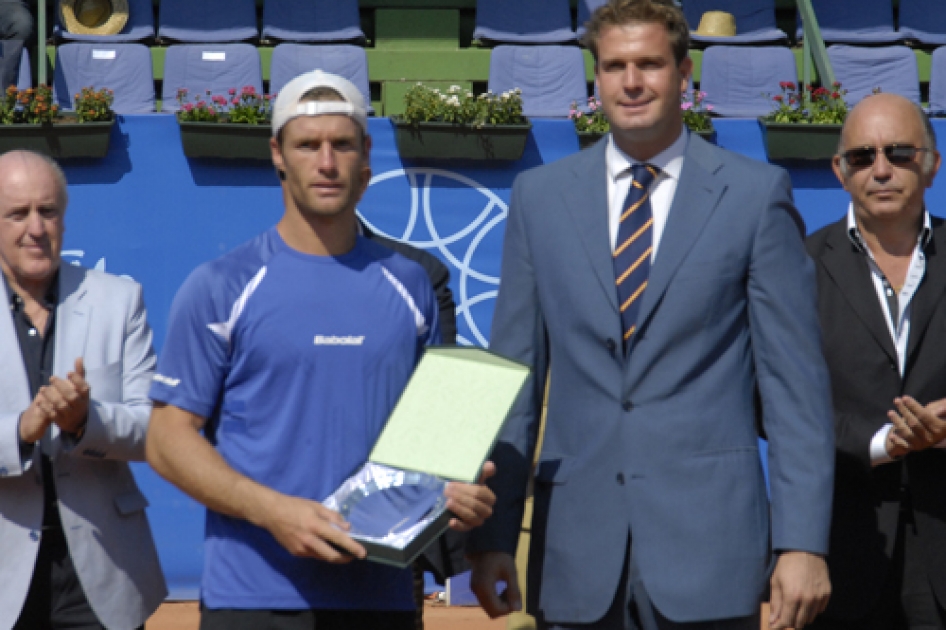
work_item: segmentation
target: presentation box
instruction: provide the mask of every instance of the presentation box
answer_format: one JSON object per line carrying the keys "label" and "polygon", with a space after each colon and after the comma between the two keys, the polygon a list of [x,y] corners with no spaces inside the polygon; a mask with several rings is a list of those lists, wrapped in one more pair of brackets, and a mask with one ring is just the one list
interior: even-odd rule
{"label": "presentation box", "polygon": [[405,568],[447,528],[452,515],[446,508],[445,487],[451,481],[475,483],[530,372],[528,367],[479,348],[438,346],[427,349],[392,412],[365,465],[322,503],[341,513],[351,526],[348,534],[366,548],[369,560]]}

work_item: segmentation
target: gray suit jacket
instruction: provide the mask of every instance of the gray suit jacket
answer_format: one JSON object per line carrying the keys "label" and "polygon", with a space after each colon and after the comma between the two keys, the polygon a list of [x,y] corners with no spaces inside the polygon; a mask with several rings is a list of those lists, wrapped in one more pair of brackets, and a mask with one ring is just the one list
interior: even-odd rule
{"label": "gray suit jacket", "polygon": [[[747,616],[758,611],[771,565],[771,549],[827,552],[834,457],[831,402],[817,319],[813,267],[803,247],[801,219],[794,208],[786,172],[717,148],[691,134],[678,186],[644,297],[628,361],[621,354],[621,326],[608,233],[605,143],[521,175],[514,185],[505,238],[500,289],[491,336],[491,349],[533,366],[536,377],[518,402],[493,457],[499,470],[492,484],[499,496],[493,518],[472,534],[471,549],[514,551],[536,435],[547,367],[551,364],[547,425],[536,477],[530,578],[530,607],[553,622],[591,622],[604,615],[615,595],[630,536],[633,558],[655,607],[675,622]],[[768,502],[757,442],[759,402],[768,436],[772,502]]]}
{"label": "gray suit jacket", "polygon": [[[94,612],[106,627],[119,630],[139,627],[164,599],[166,588],[144,509],[148,502],[137,486],[127,461],[142,461],[151,405],[147,395],[156,359],[139,284],[99,272],[63,264],[60,271],[60,301],[56,313],[55,375],[65,377],[78,357],[83,356],[92,399],[86,431],[77,443],[53,426],[41,441],[41,447],[53,460],[63,528],[78,576]],[[0,413],[0,582],[0,628],[12,628],[25,602],[39,545],[43,513],[43,495],[38,447],[29,460],[21,460],[18,435],[19,416],[30,404],[29,388],[11,316],[5,314],[0,316]],[[0,289],[4,305],[10,296]]]}

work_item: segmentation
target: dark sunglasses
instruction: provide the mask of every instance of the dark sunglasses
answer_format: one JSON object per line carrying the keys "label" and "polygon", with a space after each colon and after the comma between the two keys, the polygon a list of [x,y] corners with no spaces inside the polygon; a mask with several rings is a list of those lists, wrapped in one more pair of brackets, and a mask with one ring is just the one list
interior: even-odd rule
{"label": "dark sunglasses", "polygon": [[[897,166],[904,166],[914,161],[917,152],[931,151],[929,148],[893,144],[882,147],[883,153],[890,164]],[[851,167],[867,167],[873,165],[877,157],[878,147],[863,147],[849,150],[840,155]]]}

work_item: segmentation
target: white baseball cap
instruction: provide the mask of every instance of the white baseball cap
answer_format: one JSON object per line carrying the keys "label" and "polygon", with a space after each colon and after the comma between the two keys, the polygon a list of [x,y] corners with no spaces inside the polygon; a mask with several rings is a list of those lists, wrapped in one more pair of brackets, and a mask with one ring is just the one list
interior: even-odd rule
{"label": "white baseball cap", "polygon": [[[330,114],[347,115],[360,125],[363,131],[367,134],[367,112],[363,95],[355,85],[343,77],[318,70],[314,70],[296,77],[286,84],[277,96],[273,109],[272,122],[272,137],[277,137],[282,127],[297,116],[314,116]],[[300,102],[303,96],[310,91],[320,87],[329,88],[337,92],[344,100],[340,101],[314,101]]]}

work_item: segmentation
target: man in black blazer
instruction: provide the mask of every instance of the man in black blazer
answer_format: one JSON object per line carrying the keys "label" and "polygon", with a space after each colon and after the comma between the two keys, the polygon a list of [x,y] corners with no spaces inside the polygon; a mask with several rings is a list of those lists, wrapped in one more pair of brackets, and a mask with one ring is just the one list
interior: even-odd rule
{"label": "man in black blazer", "polygon": [[946,451],[938,447],[946,434],[942,401],[946,396],[946,227],[942,219],[931,217],[924,206],[924,190],[930,187],[941,163],[933,131],[923,111],[908,100],[890,93],[868,97],[852,110],[844,126],[839,154],[834,158],[833,169],[852,200],[847,216],[810,236],[806,245],[817,266],[820,316],[833,391],[837,451],[833,519],[828,562],[834,591],[827,609],[812,627],[823,629],[858,629],[943,628],[946,612]]}

